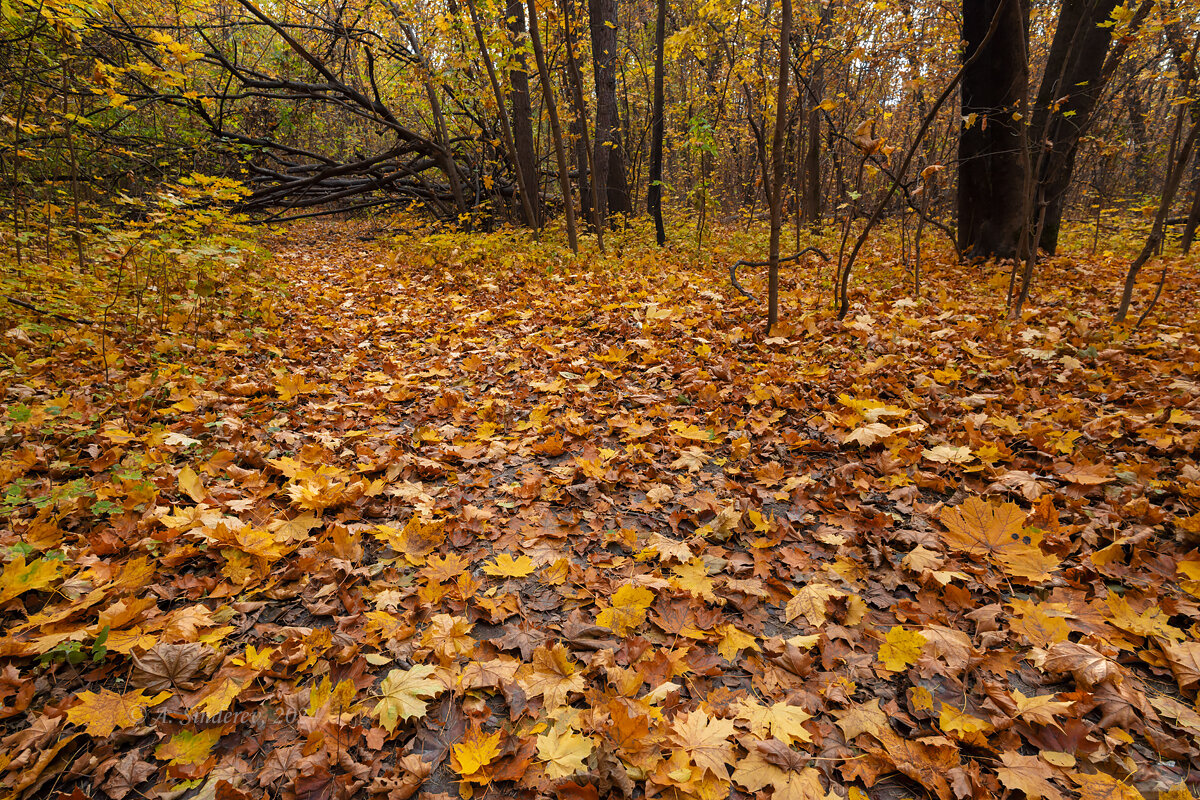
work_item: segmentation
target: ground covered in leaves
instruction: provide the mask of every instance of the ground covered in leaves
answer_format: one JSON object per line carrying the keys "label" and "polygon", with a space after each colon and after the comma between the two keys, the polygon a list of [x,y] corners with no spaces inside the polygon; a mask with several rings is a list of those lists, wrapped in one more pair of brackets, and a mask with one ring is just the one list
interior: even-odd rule
{"label": "ground covered in leaves", "polygon": [[97,330],[35,317],[14,317],[2,341],[0,656],[0,783],[11,797],[319,798],[439,796],[728,798],[1191,798],[1200,736],[1200,514],[1200,387],[1194,268],[1176,267],[1159,313],[1134,333],[1107,324],[1126,259],[1110,253],[1049,261],[1022,322],[1002,323],[1006,272],[928,261],[927,297],[915,300],[885,243],[872,255],[850,318],[839,324],[818,300],[819,264],[798,266],[785,279],[786,328],[764,340],[758,308],[729,289],[725,261],[680,244],[665,253],[612,238],[609,255],[572,261],[553,247],[506,235],[362,240],[346,228],[305,226],[269,242],[285,293],[258,302],[256,319],[100,340]]}

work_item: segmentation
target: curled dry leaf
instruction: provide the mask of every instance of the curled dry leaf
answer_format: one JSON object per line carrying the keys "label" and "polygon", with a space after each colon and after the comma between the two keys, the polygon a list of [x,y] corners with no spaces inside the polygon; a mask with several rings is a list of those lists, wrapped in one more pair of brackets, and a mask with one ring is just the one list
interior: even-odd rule
{"label": "curled dry leaf", "polygon": [[1046,652],[1041,664],[1042,670],[1054,674],[1071,674],[1081,689],[1090,689],[1104,683],[1120,682],[1122,678],[1119,666],[1094,648],[1087,645],[1067,641],[1055,644]]}

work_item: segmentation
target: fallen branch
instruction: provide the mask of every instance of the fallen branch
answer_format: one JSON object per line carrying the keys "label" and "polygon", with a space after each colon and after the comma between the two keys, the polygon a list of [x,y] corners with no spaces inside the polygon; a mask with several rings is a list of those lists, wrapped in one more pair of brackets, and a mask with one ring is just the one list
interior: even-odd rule
{"label": "fallen branch", "polygon": [[3,295],[4,299],[13,304],[38,314],[52,317],[70,323],[80,325],[96,325],[94,321],[83,318],[77,319],[55,312],[39,308],[24,301],[19,300],[7,295]]}
{"label": "fallen branch", "polygon": [[[770,266],[768,261],[739,260],[730,266],[729,271],[731,283],[738,292],[757,303],[762,303],[741,285],[737,278],[736,271],[739,266]],[[780,264],[798,260],[803,255],[808,252],[815,252],[826,262],[830,261],[830,257],[814,245],[803,249],[794,255],[778,259]]]}

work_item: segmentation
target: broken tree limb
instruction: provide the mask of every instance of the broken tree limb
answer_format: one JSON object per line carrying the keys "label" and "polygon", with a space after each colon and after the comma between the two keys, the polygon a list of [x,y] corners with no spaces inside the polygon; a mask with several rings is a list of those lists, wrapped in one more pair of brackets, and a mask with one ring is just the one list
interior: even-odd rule
{"label": "broken tree limb", "polygon": [[[757,303],[762,303],[741,285],[737,278],[736,271],[739,266],[769,266],[770,261],[754,261],[742,259],[736,262],[730,266],[729,271],[731,283],[739,293]],[[803,249],[793,255],[778,259],[779,264],[795,261],[808,252],[813,252],[817,254],[826,262],[830,261],[830,257],[818,247],[812,246]]]}

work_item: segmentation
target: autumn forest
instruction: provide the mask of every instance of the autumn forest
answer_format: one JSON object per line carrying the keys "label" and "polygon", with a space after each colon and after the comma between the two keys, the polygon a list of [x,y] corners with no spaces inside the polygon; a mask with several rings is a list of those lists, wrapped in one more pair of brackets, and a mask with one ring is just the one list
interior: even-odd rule
{"label": "autumn forest", "polygon": [[1200,2],[1189,0],[0,0],[0,797],[15,800],[385,800],[475,798],[579,800],[1193,800],[1200,795],[1200,69]]}

